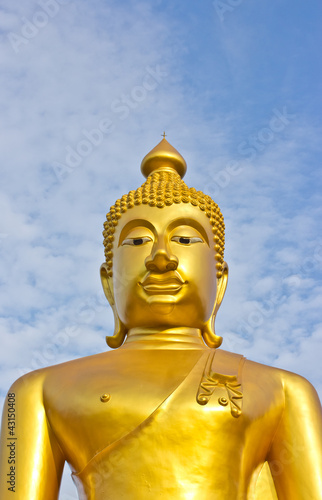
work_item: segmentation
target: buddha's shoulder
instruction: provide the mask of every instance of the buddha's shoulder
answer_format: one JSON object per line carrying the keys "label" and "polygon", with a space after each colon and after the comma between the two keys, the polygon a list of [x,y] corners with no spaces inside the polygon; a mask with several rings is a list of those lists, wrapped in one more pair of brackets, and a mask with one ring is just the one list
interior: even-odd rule
{"label": "buddha's shoulder", "polygon": [[278,387],[283,392],[291,395],[300,392],[310,392],[315,391],[312,385],[305,377],[290,371],[276,367],[274,367],[246,359],[244,363],[242,377],[244,382],[255,383],[258,385],[263,385],[266,387]]}
{"label": "buddha's shoulder", "polygon": [[102,353],[79,358],[43,368],[30,372],[22,376],[13,383],[9,391],[17,393],[23,393],[25,389],[29,391],[32,390],[37,391],[35,390],[43,391],[44,386],[53,384],[58,385],[67,380],[71,380],[77,373],[77,379],[83,374],[85,376],[90,377],[92,372],[101,370],[105,367],[110,365],[114,357],[114,351],[108,351]]}
{"label": "buddha's shoulder", "polygon": [[[265,387],[267,391],[271,390],[273,392],[277,390],[290,395],[295,394],[300,392],[305,393],[311,393],[316,391],[308,380],[302,376],[289,371],[250,360],[241,355],[220,349],[218,349],[217,357],[220,362],[220,372],[225,373],[226,369],[228,373],[235,374],[238,379],[242,382],[245,389],[248,387],[257,388]],[[234,373],[230,372],[232,366]]]}

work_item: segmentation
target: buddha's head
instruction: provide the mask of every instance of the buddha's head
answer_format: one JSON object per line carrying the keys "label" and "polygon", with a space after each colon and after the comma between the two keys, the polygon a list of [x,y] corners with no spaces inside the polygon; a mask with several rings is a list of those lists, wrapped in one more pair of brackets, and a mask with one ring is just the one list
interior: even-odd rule
{"label": "buddha's head", "polygon": [[142,186],[117,200],[108,213],[103,232],[106,261],[101,267],[101,276],[104,292],[113,310],[115,319],[115,329],[113,337],[106,337],[109,347],[119,347],[123,342],[128,331],[133,328],[165,329],[187,327],[200,329],[204,340],[209,347],[218,347],[222,340],[214,331],[215,317],[225,293],[228,275],[228,267],[224,260],[224,220],[218,205],[207,195],[188,187],[182,179],[186,171],[186,163],[182,156],[164,139],[142,160],[141,170],[147,179]]}

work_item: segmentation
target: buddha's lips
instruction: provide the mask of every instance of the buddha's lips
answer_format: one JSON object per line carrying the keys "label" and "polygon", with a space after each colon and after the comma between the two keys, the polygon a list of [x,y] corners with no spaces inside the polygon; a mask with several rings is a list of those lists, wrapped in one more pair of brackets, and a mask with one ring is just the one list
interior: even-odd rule
{"label": "buddha's lips", "polygon": [[166,276],[162,275],[158,276],[154,275],[148,275],[143,281],[139,283],[147,293],[154,293],[164,294],[178,292],[186,282],[185,282],[177,272],[174,276],[172,272],[172,276]]}

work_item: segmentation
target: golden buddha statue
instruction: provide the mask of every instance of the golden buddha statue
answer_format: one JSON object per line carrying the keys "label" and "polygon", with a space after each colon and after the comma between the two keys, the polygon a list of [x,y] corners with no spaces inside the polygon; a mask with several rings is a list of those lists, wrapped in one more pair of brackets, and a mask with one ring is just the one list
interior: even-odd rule
{"label": "golden buddha statue", "polygon": [[[322,500],[322,429],[321,406],[315,391],[306,380],[294,374],[246,360],[243,356],[219,349],[222,340],[214,331],[214,320],[224,296],[229,270],[224,260],[224,221],[219,208],[210,197],[186,185],[182,179],[187,166],[181,155],[164,138],[142,161],[142,172],[148,178],[142,186],[117,200],[108,213],[103,232],[106,260],[100,269],[103,289],[115,315],[115,332],[106,341],[114,350],[38,370],[24,376],[14,383],[9,392],[3,418],[1,453],[1,500],[56,500],[59,496],[59,488],[64,462],[68,462],[81,500],[156,500]],[[15,427],[7,422],[15,401]]]}

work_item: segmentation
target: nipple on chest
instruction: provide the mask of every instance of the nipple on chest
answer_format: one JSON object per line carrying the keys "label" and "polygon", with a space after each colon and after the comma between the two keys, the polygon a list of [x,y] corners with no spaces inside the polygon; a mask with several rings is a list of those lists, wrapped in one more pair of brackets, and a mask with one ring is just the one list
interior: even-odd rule
{"label": "nipple on chest", "polygon": [[102,403],[108,403],[106,402],[110,401],[111,397],[111,395],[107,393],[103,393],[105,394],[101,395],[100,400]]}

